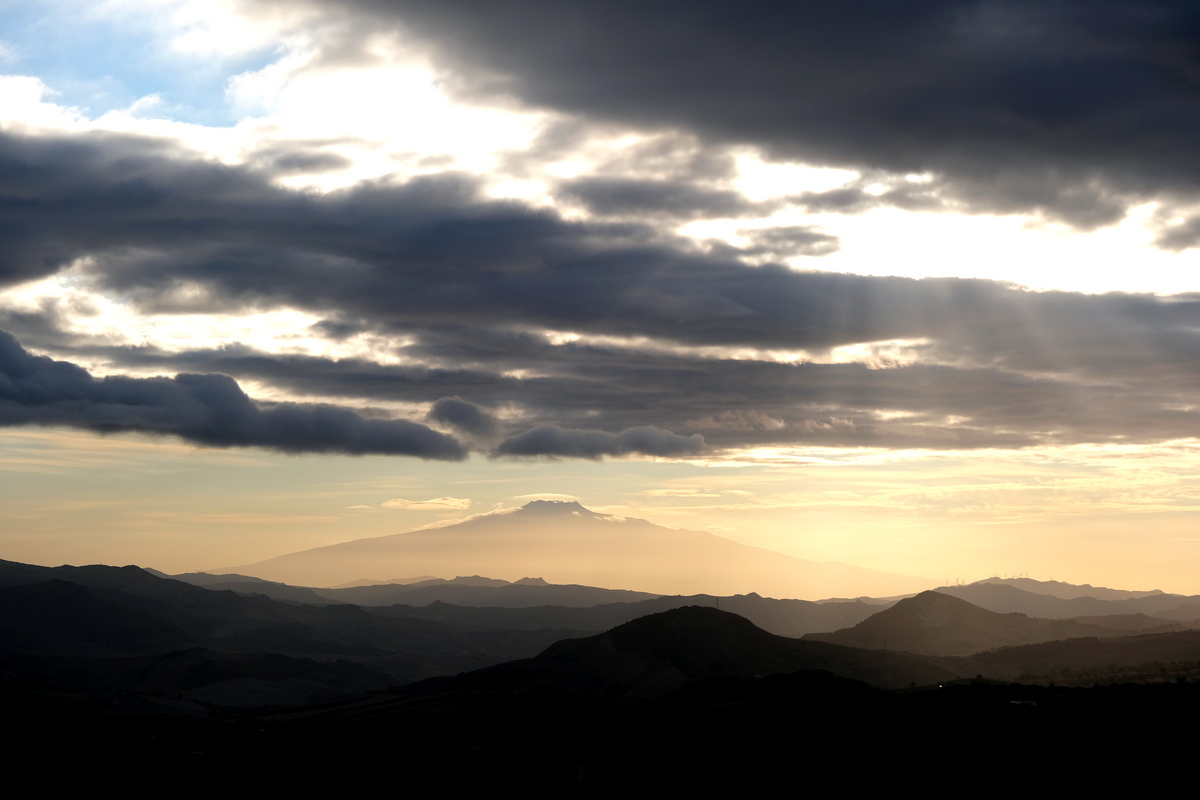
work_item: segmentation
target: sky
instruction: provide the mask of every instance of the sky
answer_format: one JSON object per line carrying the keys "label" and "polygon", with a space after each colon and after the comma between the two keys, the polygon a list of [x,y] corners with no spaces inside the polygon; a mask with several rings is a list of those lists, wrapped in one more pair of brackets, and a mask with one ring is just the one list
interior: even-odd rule
{"label": "sky", "polygon": [[248,563],[301,549],[447,523],[540,499],[573,499],[596,511],[711,533],[797,556],[956,582],[1003,574],[1200,594],[1200,147],[1200,7],[1170,1],[737,3],[361,0],[0,0],[0,558],[42,564],[135,563],[177,573]]}

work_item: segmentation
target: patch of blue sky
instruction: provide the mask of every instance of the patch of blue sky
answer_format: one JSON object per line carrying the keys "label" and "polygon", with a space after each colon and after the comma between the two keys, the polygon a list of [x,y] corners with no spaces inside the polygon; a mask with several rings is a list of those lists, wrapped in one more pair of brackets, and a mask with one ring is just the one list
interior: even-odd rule
{"label": "patch of blue sky", "polygon": [[137,100],[156,95],[158,102],[143,105],[139,115],[213,126],[231,125],[239,119],[226,100],[226,88],[230,77],[246,71],[260,69],[278,58],[271,47],[226,57],[171,50],[169,37],[149,18],[132,25],[127,17],[81,12],[84,7],[71,3],[32,3],[0,0],[0,73],[38,77],[54,94],[46,99],[60,105],[74,108],[93,119],[110,111],[130,108]]}

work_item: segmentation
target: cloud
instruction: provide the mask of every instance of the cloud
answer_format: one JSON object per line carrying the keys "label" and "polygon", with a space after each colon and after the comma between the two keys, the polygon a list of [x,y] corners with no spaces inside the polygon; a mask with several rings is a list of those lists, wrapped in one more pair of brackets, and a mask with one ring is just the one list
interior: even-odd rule
{"label": "cloud", "polygon": [[471,499],[447,497],[441,497],[428,500],[413,501],[402,499],[394,499],[382,503],[382,507],[392,509],[423,511],[460,511],[469,508],[472,503]]}
{"label": "cloud", "polygon": [[294,149],[278,146],[258,150],[254,155],[254,161],[263,169],[280,176],[317,174],[345,169],[352,165],[352,161],[344,156],[315,149],[307,150],[298,148]]}
{"label": "cloud", "polygon": [[626,216],[638,218],[651,214],[680,219],[767,216],[782,205],[778,202],[753,202],[740,193],[730,190],[702,188],[682,181],[644,180],[624,178],[586,177],[560,183],[556,190],[560,199],[581,204],[591,213],[606,216]]}
{"label": "cloud", "polygon": [[[86,344],[42,319],[23,318],[38,347],[136,371],[221,373],[273,387],[292,396],[344,397],[355,404],[426,403],[444,417],[451,409],[469,419],[472,409],[506,408],[504,420],[494,419],[496,436],[511,440],[505,447],[533,447],[523,435],[542,426],[604,433],[599,445],[577,447],[584,458],[611,453],[610,439],[628,428],[654,428],[687,437],[699,434],[714,449],[796,445],[966,449],[1116,441],[1158,441],[1191,436],[1200,418],[1192,400],[1200,387],[1200,372],[1182,366],[1200,361],[1200,299],[1113,293],[1099,296],[1060,292],[1028,292],[988,282],[952,280],[922,281],[818,275],[816,285],[834,287],[813,323],[837,319],[839,334],[852,337],[904,330],[917,339],[840,351],[815,349],[808,358],[784,363],[746,352],[732,335],[728,347],[688,350],[663,342],[571,341],[511,329],[513,318],[488,326],[431,325],[404,327],[391,351],[401,364],[268,353],[240,347],[169,352],[152,348]],[[572,453],[569,438],[557,442],[552,430],[541,447],[546,452]],[[889,314],[906,327],[876,329]],[[802,288],[814,276],[790,273]],[[875,309],[880,312],[874,320],[859,319]]]}
{"label": "cloud", "polygon": [[[161,432],[216,446],[252,445],[299,452],[392,452],[439,458],[464,458],[466,445],[416,422],[386,420],[328,405],[254,403],[234,381],[258,381],[292,397],[345,397],[348,405],[396,402],[428,406],[429,420],[497,446],[497,455],[596,458],[627,455],[692,457],[706,450],[783,445],[974,448],[1116,440],[1157,441],[1191,435],[1198,420],[1191,400],[1200,383],[1191,367],[1200,356],[1200,298],[1031,292],[992,281],[879,277],[793,270],[777,263],[750,266],[740,258],[753,252],[820,252],[834,244],[808,225],[752,231],[750,248],[705,251],[641,222],[577,222],[544,209],[488,198],[476,180],[458,173],[369,183],[319,196],[273,186],[270,171],[208,163],[164,140],[102,134],[0,137],[0,267],[12,283],[60,270],[74,259],[72,285],[119,299],[132,314],[233,313],[292,307],[325,319],[304,334],[339,342],[363,334],[391,343],[397,363],[271,353],[246,346],[171,351],[162,346],[111,346],[70,333],[75,313],[49,300],[41,309],[10,312],[0,322],[36,349],[72,360],[105,360],[112,368],[180,374],[176,379],[76,378],[78,409],[56,401],[6,406],[7,424],[63,424],[102,430]],[[121,387],[144,400],[130,403],[103,400],[95,387]]]}
{"label": "cloud", "polygon": [[927,173],[938,177],[940,192],[960,206],[977,212],[1042,213],[1085,230],[1110,223],[1147,195],[1170,201],[1178,193],[1194,201],[1200,188],[1200,156],[1192,144],[1200,113],[1194,101],[1195,41],[1200,32],[1200,9],[1169,0],[959,2],[942,0],[911,5],[879,0],[793,4],[758,3],[748,10],[709,0],[667,0],[649,5],[631,0],[524,0],[518,3],[340,0],[318,4],[364,27],[401,29],[431,45],[450,76],[446,83],[470,97],[518,97],[531,105],[652,130],[686,130],[710,142],[757,145],[771,156],[896,174]]}
{"label": "cloud", "polygon": [[173,378],[131,378],[117,375],[98,379],[74,364],[28,354],[10,334],[0,331],[0,426],[33,425],[75,427],[104,433],[131,432],[172,435],[205,447],[260,447],[290,453],[317,453],[405,455],[442,460],[463,460],[468,451],[454,438],[407,420],[370,419],[348,409],[323,404],[291,403],[259,404],[248,397],[231,377],[218,374],[180,374]]}
{"label": "cloud", "polygon": [[430,419],[449,425],[476,436],[486,437],[495,434],[497,426],[496,421],[492,415],[480,407],[456,397],[446,397],[440,399],[434,404],[429,413]]}
{"label": "cloud", "polygon": [[548,424],[507,439],[497,447],[496,454],[503,456],[541,456],[598,459],[605,455],[622,456],[634,454],[668,457],[704,454],[708,449],[701,435],[686,437],[651,427],[631,428],[616,434],[593,430],[565,429]]}
{"label": "cloud", "polygon": [[762,229],[742,229],[738,233],[751,241],[751,246],[741,251],[748,255],[768,255],[776,259],[784,259],[800,255],[817,256],[830,254],[838,249],[839,243],[836,237],[809,226],[775,226]]}
{"label": "cloud", "polygon": [[[143,312],[194,312],[290,306],[328,314],[334,324],[396,332],[486,330],[484,338],[461,347],[502,351],[519,344],[522,328],[652,337],[682,344],[817,349],[861,342],[943,336],[954,327],[970,345],[985,340],[969,331],[1006,320],[1005,339],[1027,329],[1014,318],[1014,310],[1064,301],[1026,299],[997,283],[948,279],[920,281],[824,273],[799,273],[775,263],[749,268],[734,251],[705,253],[640,223],[572,223],[549,211],[483,198],[476,181],[458,174],[421,177],[405,183],[370,183],[321,197],[279,189],[255,170],[210,164],[157,140],[101,135],[30,138],[0,135],[0,241],[0,279],[16,282],[57,271],[78,257],[90,257],[78,270],[100,290],[122,295]],[[754,231],[752,253],[820,254],[836,245],[830,237],[805,225]]]}

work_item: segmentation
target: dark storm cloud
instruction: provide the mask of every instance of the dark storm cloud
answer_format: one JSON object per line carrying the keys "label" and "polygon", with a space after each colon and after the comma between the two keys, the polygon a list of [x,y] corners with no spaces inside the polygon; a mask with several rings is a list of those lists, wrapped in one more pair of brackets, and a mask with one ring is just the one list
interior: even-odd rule
{"label": "dark storm cloud", "polygon": [[252,446],[293,453],[318,453],[404,455],[443,460],[462,460],[467,452],[457,440],[419,424],[403,420],[369,419],[347,409],[329,405],[290,403],[260,404],[251,400],[231,377],[218,374],[179,374],[172,379],[113,376],[97,379],[74,364],[31,355],[8,334],[0,330],[0,426],[41,425],[76,427],[103,433],[130,432],[173,435],[198,445],[219,447]]}
{"label": "dark storm cloud", "polygon": [[707,449],[703,437],[697,434],[690,437],[684,437],[657,428],[647,427],[632,428],[613,434],[595,430],[564,429],[551,425],[536,428],[518,436],[507,439],[498,446],[497,454],[504,456],[546,456],[597,459],[605,455],[618,456],[637,454],[665,457],[677,457],[703,454]]}
{"label": "dark storm cloud", "polygon": [[1178,224],[1164,226],[1160,233],[1156,243],[1163,248],[1176,251],[1180,251],[1193,247],[1200,246],[1200,215],[1185,220]]}
{"label": "dark storm cloud", "polygon": [[[540,328],[606,335],[644,336],[691,345],[819,350],[866,341],[927,338],[986,362],[1054,358],[1045,338],[1067,353],[1094,353],[1094,343],[1115,338],[1113,353],[1140,345],[1124,331],[1190,323],[1196,306],[1137,297],[1089,299],[1074,294],[1017,292],[994,282],[947,279],[919,280],[794,271],[771,263],[751,269],[736,259],[740,251],[705,253],[636,224],[568,223],[552,213],[478,198],[476,184],[461,176],[426,177],[398,185],[370,184],[320,197],[276,189],[260,173],[189,160],[156,141],[96,136],[36,140],[2,135],[0,142],[0,225],[15,234],[0,241],[0,255],[11,280],[55,269],[62,260],[24,257],[31,251],[93,256],[92,279],[151,310],[225,311],[240,307],[296,306],[330,313],[330,325],[416,331],[464,324],[487,331],[479,345],[503,354],[511,332]],[[770,251],[822,253],[834,245],[817,230],[791,227],[758,231],[747,255]]]}
{"label": "dark storm cloud", "polygon": [[[705,251],[641,224],[569,223],[551,212],[481,198],[473,181],[459,174],[368,184],[318,197],[274,188],[266,172],[207,164],[152,140],[92,135],[35,140],[0,135],[0,223],[14,234],[0,243],[10,281],[56,269],[63,259],[28,257],[29,252],[92,256],[80,276],[146,310],[230,311],[298,306],[326,316],[310,333],[342,341],[363,333],[395,342],[386,355],[404,366],[262,353],[243,348],[174,353],[145,348],[120,348],[62,332],[86,310],[48,299],[40,311],[9,312],[2,324],[45,351],[106,359],[115,366],[207,376],[174,380],[94,379],[68,364],[60,366],[80,403],[7,401],[8,424],[56,424],[169,433],[203,443],[364,453],[380,424],[413,434],[390,451],[460,457],[463,445],[416,423],[386,422],[320,406],[255,405],[226,375],[266,382],[298,395],[429,404],[433,421],[494,441],[503,455],[694,455],[700,450],[789,443],[897,447],[1015,447],[1045,442],[1152,441],[1192,435],[1198,420],[1190,409],[1200,373],[1200,300],[1121,294],[1034,293],[980,280],[884,278],[748,266],[738,259],[767,253],[822,252],[835,242],[804,226],[748,231],[750,247]],[[909,339],[907,361],[881,349],[870,368],[861,364],[779,364],[755,360],[745,349],[803,350],[821,361],[837,346]],[[202,421],[219,409],[231,409],[227,427]],[[121,388],[150,400],[126,403],[110,399]],[[545,330],[584,334],[576,343],[549,337]],[[596,344],[616,336],[641,344]],[[199,421],[175,412],[193,408]],[[486,410],[505,408],[503,421]]]}
{"label": "dark storm cloud", "polygon": [[187,247],[200,243],[215,226],[223,239],[239,239],[237,214],[249,204],[260,209],[255,221],[264,222],[261,202],[266,200],[272,212],[289,218],[293,204],[284,193],[269,190],[260,175],[196,159],[169,142],[145,137],[93,134],[85,136],[35,137],[0,135],[0,286],[51,274],[82,255],[127,247]]}
{"label": "dark storm cloud", "polygon": [[[217,372],[271,384],[298,395],[342,396],[361,402],[407,401],[433,404],[433,418],[450,425],[452,412],[466,419],[473,408],[507,408],[512,413],[495,430],[528,453],[612,452],[614,435],[634,428],[657,428],[685,438],[699,433],[713,450],[782,444],[958,449],[1094,442],[1148,442],[1191,436],[1200,422],[1191,400],[1200,389],[1199,312],[1193,303],[1125,295],[1103,296],[1008,291],[1009,304],[976,305],[964,311],[981,325],[977,334],[961,318],[951,327],[948,308],[929,324],[946,332],[945,339],[912,346],[907,353],[945,365],[893,362],[885,352],[873,364],[782,363],[576,342],[554,344],[544,336],[449,325],[403,332],[404,343],[389,355],[411,363],[444,363],[455,367],[385,365],[363,360],[265,354],[242,348],[169,353],[148,349],[76,345],[76,353],[130,368]],[[564,429],[589,431],[589,439],[554,434]],[[554,428],[531,437],[533,429]]]}
{"label": "dark storm cloud", "polygon": [[[264,175],[157,152],[162,143],[125,138],[77,137],[35,140],[0,135],[0,225],[14,234],[0,241],[0,280],[16,281],[51,272],[84,253],[96,260],[91,273],[108,289],[123,292],[148,309],[204,311],[256,305],[336,309],[346,317],[401,324],[469,322],[504,326],[509,323],[605,333],[615,330],[694,343],[747,343],[793,346],[826,345],[903,334],[906,323],[889,310],[911,281],[886,289],[877,280],[828,275],[799,277],[784,267],[770,265],[751,270],[728,256],[711,257],[638,224],[567,223],[550,212],[479,199],[475,182],[455,175],[421,178],[402,185],[369,185],[318,197],[273,188]],[[845,303],[856,302],[867,315],[858,320],[842,318]]]}
{"label": "dark storm cloud", "polygon": [[609,0],[520,0],[500,4],[481,0],[340,0],[327,6],[341,17],[358,15],[362,27],[394,26],[432,44],[442,60],[462,72],[459,91],[489,96],[512,95],[534,104],[639,126],[689,131],[711,142],[753,143],[780,157],[896,173],[931,173],[943,180],[945,192],[977,211],[1042,212],[1084,229],[1113,222],[1139,197],[1195,199],[1200,186],[1200,152],[1194,145],[1200,122],[1196,77],[1200,72],[1200,6],[1171,0],[1018,0],[893,2],[889,0],[821,0],[809,3]]}
{"label": "dark storm cloud", "polygon": [[476,436],[485,437],[491,436],[496,432],[497,426],[495,418],[487,411],[474,404],[457,397],[444,397],[434,403],[429,413],[429,419],[449,425]]}
{"label": "dark storm cloud", "polygon": [[768,215],[780,207],[780,203],[757,203],[750,201],[743,195],[735,191],[706,189],[687,184],[668,181],[602,178],[589,177],[560,183],[557,189],[558,199],[583,204],[591,213],[607,216],[617,215],[639,217],[648,214],[661,215],[679,219],[720,218]]}
{"label": "dark storm cloud", "polygon": [[[668,130],[641,133],[632,140],[607,126],[579,118],[552,118],[543,122],[536,135],[527,147],[505,154],[500,162],[504,171],[524,177],[534,174],[543,178],[545,164],[565,160],[573,160],[584,154],[593,163],[589,170],[594,177],[616,180],[622,179],[709,183],[731,180],[740,174],[734,152],[726,147],[715,147],[684,131]],[[612,140],[614,132],[619,137],[619,147]]]}
{"label": "dark storm cloud", "polygon": [[312,174],[335,171],[349,167],[352,163],[348,158],[334,153],[322,152],[297,152],[285,151],[276,155],[272,153],[262,153],[256,154],[267,169],[278,175]]}
{"label": "dark storm cloud", "polygon": [[838,250],[838,238],[808,226],[777,226],[763,229],[741,229],[739,234],[750,239],[753,244],[742,251],[749,255],[769,255],[778,259],[782,259],[799,255],[826,255]]}
{"label": "dark storm cloud", "polygon": [[924,176],[919,180],[900,179],[875,173],[867,175],[834,189],[819,191],[809,191],[787,197],[785,202],[811,213],[828,213],[857,214],[880,207],[893,207],[911,211],[943,211],[952,210],[953,203],[947,201],[947,186],[944,180]]}

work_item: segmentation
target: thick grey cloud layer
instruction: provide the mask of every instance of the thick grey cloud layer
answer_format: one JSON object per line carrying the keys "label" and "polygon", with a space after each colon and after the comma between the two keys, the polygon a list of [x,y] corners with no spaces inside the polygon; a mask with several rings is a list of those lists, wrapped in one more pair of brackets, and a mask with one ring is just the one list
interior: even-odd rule
{"label": "thick grey cloud layer", "polygon": [[697,434],[690,437],[684,437],[654,427],[641,427],[628,429],[615,434],[594,430],[564,429],[551,425],[536,428],[525,433],[505,440],[496,450],[500,456],[553,456],[596,459],[604,455],[619,456],[638,454],[667,457],[674,457],[703,454],[707,449],[703,437]]}
{"label": "thick grey cloud layer", "polygon": [[231,377],[218,374],[180,374],[172,378],[139,379],[117,376],[96,379],[74,364],[30,355],[8,334],[0,331],[0,425],[51,425],[81,428],[105,433],[134,432],[172,435],[200,445],[220,447],[253,446],[295,453],[319,453],[408,455],[441,460],[462,460],[467,450],[454,438],[407,420],[368,419],[350,410],[328,405],[289,403],[264,405],[253,402]]}
{"label": "thick grey cloud layer", "polygon": [[[711,449],[782,444],[960,449],[1096,442],[1151,442],[1193,436],[1200,423],[1193,401],[1200,384],[1200,307],[1195,301],[1144,296],[1022,292],[987,283],[994,290],[961,309],[941,282],[913,282],[935,292],[916,328],[921,340],[896,354],[884,347],[872,364],[781,363],[650,348],[552,341],[545,336],[478,326],[410,327],[392,355],[412,366],[262,353],[245,348],[166,353],[147,348],[81,347],[79,355],[143,369],[219,372],[271,384],[298,395],[342,396],[358,402],[406,401],[431,404],[430,419],[486,439],[477,445],[487,450],[495,433],[503,438],[500,453],[591,456],[616,453],[618,433],[645,427],[669,432],[681,455],[694,454],[686,438],[699,434]],[[40,346],[66,352],[80,345],[34,324],[27,329]],[[492,409],[509,409],[507,422],[497,419]],[[952,301],[938,306],[936,296]]]}
{"label": "thick grey cloud layer", "polygon": [[434,403],[429,413],[429,418],[436,421],[479,437],[490,437],[496,432],[497,423],[494,417],[485,409],[456,397],[444,397]]}
{"label": "thick grey cloud layer", "polygon": [[[226,309],[230,303],[297,306],[341,311],[347,317],[394,324],[509,323],[591,332],[655,336],[688,343],[807,347],[905,335],[930,292],[913,290],[914,284],[825,274],[802,277],[777,264],[749,270],[729,253],[705,255],[644,225],[569,223],[548,212],[478,198],[476,183],[457,175],[424,178],[402,185],[370,185],[318,198],[273,188],[263,174],[155,154],[156,143],[122,139],[95,137],[39,139],[0,136],[0,211],[13,237],[0,240],[0,280],[14,282],[53,272],[73,258],[89,253],[96,261],[95,274],[108,289],[127,293],[149,308],[187,310]],[[793,248],[829,247],[829,239],[794,228],[779,236]],[[207,287],[208,304],[189,290],[181,301],[180,287]],[[844,315],[850,310],[864,312],[857,320]]]}
{"label": "thick grey cloud layer", "polygon": [[[375,420],[344,408],[307,404],[256,404],[229,377],[264,381],[301,396],[344,396],[349,404],[394,401],[429,404],[429,422],[464,434],[481,453],[515,457],[694,456],[727,448],[779,444],[955,448],[1027,446],[1045,442],[1154,441],[1193,436],[1200,421],[1191,401],[1200,385],[1200,298],[1024,292],[995,282],[951,279],[919,280],[794,271],[778,265],[746,266],[744,256],[821,251],[837,244],[803,225],[749,233],[751,247],[703,251],[640,222],[580,223],[514,203],[483,199],[471,178],[451,174],[398,183],[368,184],[320,197],[273,187],[273,171],[210,165],[157,140],[96,135],[31,138],[0,135],[0,279],[12,283],[57,270],[74,258],[90,256],[80,276],[146,310],[228,311],[291,306],[325,315],[314,333],[336,339],[362,332],[393,338],[398,366],[227,349],[178,353],[86,343],[61,332],[53,303],[41,313],[9,314],[0,325],[43,351],[104,357],[113,364],[183,373],[174,379],[93,378],[72,364],[34,358],[6,338],[0,412],[4,424],[70,425],[94,430],[162,433],[213,446],[249,445],[296,452],[396,453],[431,458],[463,458],[468,447],[415,421]],[[868,364],[774,363],[745,353],[746,349],[804,350],[819,361],[839,346],[907,339],[898,361],[887,346]],[[712,195],[657,193],[645,194],[669,218],[714,199]],[[555,341],[545,330],[584,334],[578,342]],[[654,344],[614,345],[613,336],[652,340]],[[866,202],[851,188],[845,202]]]}
{"label": "thick grey cloud layer", "polygon": [[[367,185],[318,198],[277,189],[258,173],[195,161],[162,151],[162,142],[98,136],[33,139],[0,135],[0,226],[14,234],[0,240],[0,278],[15,281],[60,269],[68,257],[92,255],[94,280],[153,310],[214,310],[291,305],[329,313],[331,336],[339,326],[425,333],[463,326],[488,332],[469,346],[502,355],[521,344],[522,331],[539,328],[609,335],[646,336],[683,344],[817,350],[867,341],[926,338],[991,359],[1044,359],[1109,340],[1106,354],[1144,346],[1146,336],[1177,337],[1179,327],[1193,325],[1200,302],[1121,295],[1094,298],[1058,292],[1032,295],[989,281],[883,278],[790,270],[773,264],[750,268],[736,258],[765,251],[832,246],[821,234],[797,226],[752,232],[753,247],[704,253],[642,225],[569,223],[546,211],[481,199],[473,181],[458,175],[424,178],[398,185]],[[460,363],[448,342],[438,354],[448,364]]]}
{"label": "thick grey cloud layer", "polygon": [[445,63],[462,72],[461,91],[493,96],[507,94],[550,108],[647,127],[688,130],[714,142],[754,143],[781,157],[897,173],[932,172],[944,194],[979,211],[1040,211],[1086,229],[1119,220],[1129,203],[1146,196],[1195,198],[1200,190],[1200,152],[1193,146],[1200,123],[1195,77],[1200,67],[1200,7],[1176,0],[926,0],[904,4],[886,0],[822,0],[808,3],[608,0],[489,2],[485,0],[340,0],[325,4],[341,18],[356,18],[373,30],[393,26],[433,45]]}
{"label": "thick grey cloud layer", "polygon": [[593,214],[640,217],[650,214],[682,219],[724,217],[764,216],[779,207],[781,203],[754,203],[735,191],[701,188],[674,181],[601,178],[587,178],[561,182],[559,188],[560,199],[573,200],[583,205]]}

